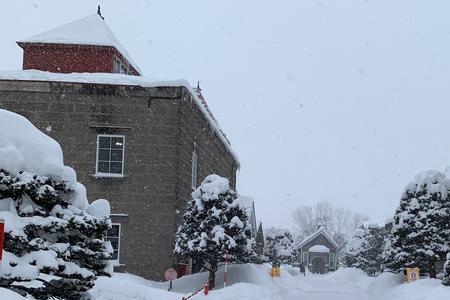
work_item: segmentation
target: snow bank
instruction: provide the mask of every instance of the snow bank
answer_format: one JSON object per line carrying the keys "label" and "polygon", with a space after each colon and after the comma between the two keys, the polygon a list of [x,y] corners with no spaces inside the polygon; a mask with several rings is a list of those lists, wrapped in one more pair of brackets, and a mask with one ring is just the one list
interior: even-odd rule
{"label": "snow bank", "polygon": [[23,297],[18,294],[7,289],[1,288],[0,289],[0,299],[3,300],[25,300],[27,299]]}
{"label": "snow bank", "polygon": [[[91,292],[96,300],[130,300],[134,299],[157,300],[167,300],[180,299],[203,286],[207,281],[208,273],[200,273],[182,277],[182,278],[173,281],[173,292],[167,292],[169,282],[155,282],[149,281],[137,276],[128,274],[115,273],[112,278],[103,277],[98,279],[95,286]],[[212,290],[207,297],[200,293],[196,295],[193,299],[227,300],[240,300],[244,299],[249,300],[279,300],[283,299],[276,295],[280,292],[277,282],[283,280],[280,278],[271,278],[269,274],[270,267],[250,264],[242,265],[230,265],[228,269],[229,279],[227,288],[223,288],[223,282],[224,270],[222,266],[216,274],[216,289]],[[283,272],[282,278],[290,279],[293,277],[287,272]]]}
{"label": "snow bank", "polygon": [[341,268],[337,270],[338,271],[327,273],[325,276],[326,279],[333,281],[337,283],[350,289],[364,289],[370,284],[373,279],[367,275],[364,271],[354,268]]}
{"label": "snow bank", "polygon": [[168,284],[165,289],[159,288],[155,288],[151,281],[148,281],[140,277],[128,274],[115,273],[111,278],[103,277],[99,278],[91,292],[94,299],[99,300],[135,300],[139,299],[146,300],[168,300],[181,299],[183,295],[172,292],[167,292]]}
{"label": "snow bank", "polygon": [[372,300],[395,300],[399,299],[418,300],[431,300],[450,299],[450,288],[442,285],[441,280],[435,279],[421,279],[415,282],[409,283],[410,284],[404,282],[404,276],[390,273],[383,273],[372,281],[368,289],[369,299]]}

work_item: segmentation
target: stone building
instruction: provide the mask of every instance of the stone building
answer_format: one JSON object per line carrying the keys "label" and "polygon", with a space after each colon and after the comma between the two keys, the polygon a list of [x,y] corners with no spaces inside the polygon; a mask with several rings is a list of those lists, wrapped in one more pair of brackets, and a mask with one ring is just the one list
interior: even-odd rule
{"label": "stone building", "polygon": [[301,261],[305,264],[312,273],[318,273],[322,274],[331,271],[335,271],[337,268],[337,264],[336,260],[339,247],[337,243],[333,239],[323,226],[320,226],[318,230],[313,234],[305,239],[299,246],[299,252]]}
{"label": "stone building", "polygon": [[177,264],[173,255],[174,235],[181,220],[186,201],[203,178],[212,173],[228,178],[232,187],[236,187],[236,172],[240,165],[226,137],[218,125],[201,94],[199,89],[192,88],[186,81],[154,82],[140,76],[131,76],[126,74],[141,75],[139,69],[98,15],[93,15],[18,43],[24,50],[24,69],[38,69],[7,72],[0,72],[0,107],[25,116],[37,127],[60,143],[64,153],[65,163],[75,169],[79,181],[86,186],[89,199],[106,198],[111,202],[113,227],[107,234],[113,245],[116,270],[132,273],[151,279],[162,279],[165,270]]}

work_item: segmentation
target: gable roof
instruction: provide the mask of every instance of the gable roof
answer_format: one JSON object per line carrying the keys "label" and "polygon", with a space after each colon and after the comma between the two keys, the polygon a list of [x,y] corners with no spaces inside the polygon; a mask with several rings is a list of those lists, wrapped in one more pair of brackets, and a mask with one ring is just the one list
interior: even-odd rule
{"label": "gable roof", "polygon": [[75,21],[66,24],[52,29],[42,33],[20,41],[18,43],[35,43],[56,44],[79,45],[109,46],[115,48],[141,75],[142,72],[123,47],[103,19],[96,13]]}
{"label": "gable roof", "polygon": [[303,247],[306,244],[320,235],[323,235],[332,245],[338,249],[339,247],[339,246],[334,240],[328,232],[326,231],[325,227],[321,226],[317,231],[308,237],[302,242],[300,243],[299,247]]}

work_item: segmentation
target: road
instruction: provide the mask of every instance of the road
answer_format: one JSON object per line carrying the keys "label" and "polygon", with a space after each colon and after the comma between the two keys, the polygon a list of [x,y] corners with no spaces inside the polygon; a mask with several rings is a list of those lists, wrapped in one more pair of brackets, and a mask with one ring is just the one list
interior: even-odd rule
{"label": "road", "polygon": [[335,279],[331,280],[326,276],[320,275],[313,275],[306,277],[299,277],[299,282],[293,286],[292,284],[290,289],[286,288],[280,296],[284,300],[368,300],[368,297],[365,291],[367,287],[362,286],[355,282],[341,281]]}

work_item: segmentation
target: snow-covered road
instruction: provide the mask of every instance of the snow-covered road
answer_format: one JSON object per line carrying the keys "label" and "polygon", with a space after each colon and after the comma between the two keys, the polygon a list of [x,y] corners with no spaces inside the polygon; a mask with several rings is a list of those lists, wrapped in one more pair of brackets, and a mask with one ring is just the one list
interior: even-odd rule
{"label": "snow-covered road", "polygon": [[280,295],[283,300],[367,300],[368,298],[365,292],[343,291],[330,291],[313,290],[309,291],[294,291],[290,293]]}
{"label": "snow-covered road", "polygon": [[339,280],[339,278],[331,278],[325,275],[312,275],[305,277],[295,277],[299,281],[296,283],[291,281],[291,289],[286,290],[280,295],[283,300],[358,300],[368,300],[368,297],[366,293],[366,286],[355,282],[344,282]]}

